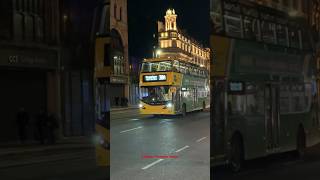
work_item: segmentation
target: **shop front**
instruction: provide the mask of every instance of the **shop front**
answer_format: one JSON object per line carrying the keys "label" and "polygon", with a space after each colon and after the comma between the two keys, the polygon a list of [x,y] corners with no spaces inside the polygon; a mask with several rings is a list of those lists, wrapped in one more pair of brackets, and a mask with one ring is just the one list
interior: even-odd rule
{"label": "shop front", "polygon": [[38,114],[42,110],[55,114],[58,117],[60,117],[59,81],[58,64],[58,50],[49,50],[10,48],[1,48],[0,50],[0,80],[1,84],[0,93],[0,106],[1,110],[0,117],[1,124],[0,129],[0,142],[10,141],[10,142],[18,140],[18,126],[16,118],[19,109],[24,108],[29,115],[30,119],[27,128],[27,137],[29,141],[35,139],[35,121]]}

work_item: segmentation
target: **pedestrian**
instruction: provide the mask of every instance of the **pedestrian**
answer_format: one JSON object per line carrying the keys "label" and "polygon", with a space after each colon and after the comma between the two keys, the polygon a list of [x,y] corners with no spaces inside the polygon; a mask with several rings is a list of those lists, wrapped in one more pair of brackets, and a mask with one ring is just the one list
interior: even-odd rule
{"label": "pedestrian", "polygon": [[46,125],[47,127],[47,139],[49,144],[55,144],[55,131],[58,127],[58,124],[57,119],[54,114],[50,114],[47,119]]}
{"label": "pedestrian", "polygon": [[115,105],[118,106],[119,104],[119,97],[115,97]]}
{"label": "pedestrian", "polygon": [[40,111],[36,118],[36,127],[38,139],[40,142],[40,144],[44,144],[45,142],[45,138],[46,126],[47,118],[46,114],[44,110],[40,110]]}
{"label": "pedestrian", "polygon": [[16,120],[18,125],[18,133],[20,142],[23,143],[27,140],[27,128],[29,121],[29,115],[22,106],[17,114]]}
{"label": "pedestrian", "polygon": [[125,98],[121,97],[121,105],[120,103],[121,107],[124,107],[124,99]]}
{"label": "pedestrian", "polygon": [[124,100],[125,107],[128,107],[128,98],[125,97]]}

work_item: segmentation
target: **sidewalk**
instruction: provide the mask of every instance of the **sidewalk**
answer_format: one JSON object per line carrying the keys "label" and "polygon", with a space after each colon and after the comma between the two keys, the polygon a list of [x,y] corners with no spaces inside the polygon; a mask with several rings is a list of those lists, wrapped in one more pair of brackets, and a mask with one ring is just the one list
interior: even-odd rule
{"label": "sidewalk", "polygon": [[28,164],[32,164],[40,162],[53,161],[57,159],[58,155],[60,159],[71,158],[71,156],[65,154],[71,154],[78,153],[84,151],[94,151],[94,146],[92,140],[88,137],[72,137],[70,138],[64,138],[59,140],[56,144],[52,145],[41,145],[37,142],[31,142],[24,144],[12,143],[0,144],[0,168],[5,168],[15,166],[19,166]]}

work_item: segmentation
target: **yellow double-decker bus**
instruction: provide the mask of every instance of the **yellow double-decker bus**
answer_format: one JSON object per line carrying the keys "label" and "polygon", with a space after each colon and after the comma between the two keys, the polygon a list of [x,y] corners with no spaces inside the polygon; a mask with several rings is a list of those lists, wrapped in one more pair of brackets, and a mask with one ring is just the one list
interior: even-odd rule
{"label": "yellow double-decker bus", "polygon": [[233,171],[240,171],[245,161],[280,153],[295,151],[298,156],[303,156],[307,148],[320,143],[319,95],[317,91],[316,76],[316,62],[313,56],[313,51],[309,27],[303,18],[291,17],[286,13],[254,3],[238,1],[220,0],[211,0],[211,21],[213,29],[210,40],[214,56],[211,66],[214,69],[211,74],[212,95],[211,100],[211,164],[215,166],[228,164]]}
{"label": "yellow double-decker bus", "polygon": [[151,59],[145,59],[142,64],[140,76],[140,82],[139,84],[141,92],[140,99],[140,113],[148,115],[172,115],[181,114],[185,116],[187,112],[205,109],[209,104],[209,75],[208,70],[203,67],[181,60],[172,58],[153,58]]}

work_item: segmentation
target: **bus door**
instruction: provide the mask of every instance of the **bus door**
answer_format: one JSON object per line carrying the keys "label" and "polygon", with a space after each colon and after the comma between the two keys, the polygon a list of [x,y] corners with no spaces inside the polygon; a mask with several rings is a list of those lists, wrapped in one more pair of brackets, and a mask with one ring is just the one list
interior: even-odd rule
{"label": "bus door", "polygon": [[267,84],[265,90],[265,132],[267,151],[271,153],[275,151],[279,148],[280,128],[280,124],[279,97],[279,85],[275,84]]}
{"label": "bus door", "polygon": [[197,88],[193,88],[193,108],[196,108],[197,106],[197,98],[198,100],[197,95]]}
{"label": "bus door", "polygon": [[211,111],[211,131],[212,143],[211,141],[212,147],[212,152],[214,157],[217,157],[217,159],[224,156],[226,151],[225,150],[225,141],[226,143],[225,134],[226,119],[225,115],[226,95],[225,87],[225,83],[222,79],[222,81],[216,81],[214,84],[212,95],[212,103],[211,103],[213,107]]}
{"label": "bus door", "polygon": [[174,106],[176,112],[179,112],[181,109],[181,93],[182,95],[181,90],[182,89],[177,87],[175,95],[173,96]]}

